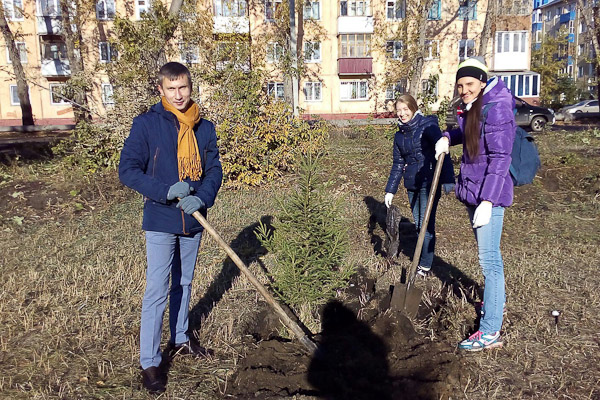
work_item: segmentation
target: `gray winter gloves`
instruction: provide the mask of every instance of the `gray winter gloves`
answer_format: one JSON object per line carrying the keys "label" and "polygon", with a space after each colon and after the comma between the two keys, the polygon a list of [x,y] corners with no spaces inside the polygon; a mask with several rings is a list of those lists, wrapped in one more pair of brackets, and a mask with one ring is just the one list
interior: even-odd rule
{"label": "gray winter gloves", "polygon": [[192,214],[205,206],[204,202],[198,197],[189,195],[180,200],[177,205],[177,207],[183,210],[187,214]]}
{"label": "gray winter gloves", "polygon": [[167,200],[173,200],[179,198],[183,198],[187,196],[191,193],[192,189],[188,183],[183,181],[174,183],[169,189],[167,196]]}

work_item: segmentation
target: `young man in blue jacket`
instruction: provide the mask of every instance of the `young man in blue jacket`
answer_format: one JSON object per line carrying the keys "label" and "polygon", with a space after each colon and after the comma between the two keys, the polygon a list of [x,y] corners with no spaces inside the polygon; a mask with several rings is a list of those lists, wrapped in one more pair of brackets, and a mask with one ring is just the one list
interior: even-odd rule
{"label": "young man in blue jacket", "polygon": [[170,314],[169,323],[171,335],[168,347],[171,351],[196,356],[206,355],[206,350],[188,336],[188,316],[192,279],[203,228],[191,215],[197,210],[206,216],[207,209],[213,205],[222,181],[222,167],[220,161],[214,124],[201,118],[198,105],[191,99],[192,83],[189,69],[180,63],[170,62],[161,67],[158,76],[158,89],[161,95],[161,101],[151,107],[149,111],[135,118],[131,130],[122,150],[119,168],[120,182],[145,196],[142,228],[145,232],[147,257],[146,288],[142,304],[140,335],[140,358],[143,386],[151,392],[164,392],[166,388],[166,378],[159,368],[162,360],[160,346],[163,317],[168,295]]}

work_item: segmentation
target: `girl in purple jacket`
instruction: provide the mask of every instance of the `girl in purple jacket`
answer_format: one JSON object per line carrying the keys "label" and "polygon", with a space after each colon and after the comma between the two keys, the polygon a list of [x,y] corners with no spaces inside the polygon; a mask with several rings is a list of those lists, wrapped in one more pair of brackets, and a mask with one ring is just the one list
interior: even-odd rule
{"label": "girl in purple jacket", "polygon": [[[514,98],[501,80],[497,76],[487,81],[487,67],[477,59],[471,58],[460,64],[456,76],[457,88],[462,101],[458,118],[459,128],[443,133],[447,139],[436,145],[436,158],[443,152],[448,153],[448,145],[463,144],[463,155],[461,161],[460,172],[455,189],[456,197],[466,205],[477,243],[480,263],[485,281],[485,286],[479,330],[459,344],[459,348],[468,351],[476,351],[503,346],[500,336],[505,300],[505,289],[504,268],[500,248],[500,242],[505,208],[513,203],[513,184],[509,171],[512,147],[515,135],[516,125],[513,111],[514,105]],[[483,117],[484,109],[487,109],[486,118]]]}

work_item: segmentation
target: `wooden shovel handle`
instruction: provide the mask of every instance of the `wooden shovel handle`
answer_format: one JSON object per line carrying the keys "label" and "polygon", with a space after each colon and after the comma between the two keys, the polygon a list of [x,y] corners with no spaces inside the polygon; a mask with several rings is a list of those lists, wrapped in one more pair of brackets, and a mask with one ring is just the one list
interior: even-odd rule
{"label": "wooden shovel handle", "polygon": [[290,318],[279,304],[261,283],[256,278],[240,258],[212,227],[199,211],[195,211],[192,215],[217,242],[246,277],[275,311],[284,323],[294,334],[297,338],[307,349],[311,354],[316,351],[317,346],[304,332],[297,323]]}
{"label": "wooden shovel handle", "polygon": [[440,178],[445,153],[441,153],[437,161],[429,195],[426,209],[417,242],[410,270],[407,275],[407,288],[410,288],[414,281],[417,267],[419,262],[423,244],[432,208],[433,208],[433,201],[438,188],[439,176]]}

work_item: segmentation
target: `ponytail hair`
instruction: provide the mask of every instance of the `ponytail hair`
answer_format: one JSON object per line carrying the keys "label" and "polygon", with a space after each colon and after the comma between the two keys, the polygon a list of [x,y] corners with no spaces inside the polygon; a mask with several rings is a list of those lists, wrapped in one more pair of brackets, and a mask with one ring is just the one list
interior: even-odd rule
{"label": "ponytail hair", "polygon": [[472,104],[470,110],[467,112],[464,131],[465,137],[465,142],[467,154],[470,160],[475,160],[479,153],[480,129],[480,124],[482,109],[482,94],[481,92],[477,99]]}

